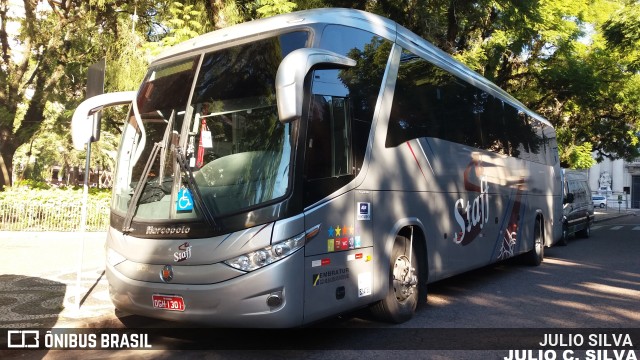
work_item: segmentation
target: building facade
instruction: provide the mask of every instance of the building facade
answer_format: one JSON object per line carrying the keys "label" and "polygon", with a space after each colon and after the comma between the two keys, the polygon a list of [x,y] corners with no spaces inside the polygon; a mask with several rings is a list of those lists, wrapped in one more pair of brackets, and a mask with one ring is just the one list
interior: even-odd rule
{"label": "building facade", "polygon": [[[602,162],[594,165],[588,172],[590,185],[593,192],[607,195],[609,206],[618,207],[619,204],[624,208],[640,208],[640,157],[631,162],[627,162],[621,159],[617,160],[606,159]],[[622,197],[622,203],[618,204],[620,194]]]}

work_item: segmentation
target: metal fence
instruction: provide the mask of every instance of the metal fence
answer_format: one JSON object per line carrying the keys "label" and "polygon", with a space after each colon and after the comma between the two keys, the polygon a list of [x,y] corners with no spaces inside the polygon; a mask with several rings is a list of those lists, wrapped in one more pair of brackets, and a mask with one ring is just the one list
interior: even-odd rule
{"label": "metal fence", "polygon": [[601,195],[606,197],[607,201],[607,208],[618,209],[640,209],[640,201],[633,201],[633,197],[631,195],[624,192],[613,192],[592,192],[592,195]]}
{"label": "metal fence", "polygon": [[[59,204],[55,203],[41,203],[33,202],[0,200],[0,231],[80,231],[82,205],[78,203]],[[88,202],[87,211],[87,216],[86,231],[106,231],[109,223],[109,204]]]}

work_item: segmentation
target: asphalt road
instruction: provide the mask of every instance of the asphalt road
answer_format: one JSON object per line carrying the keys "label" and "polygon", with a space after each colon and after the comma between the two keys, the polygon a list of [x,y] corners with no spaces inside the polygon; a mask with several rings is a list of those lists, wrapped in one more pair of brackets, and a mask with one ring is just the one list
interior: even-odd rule
{"label": "asphalt road", "polygon": [[[544,263],[538,267],[524,266],[514,260],[494,265],[432,284],[429,288],[428,305],[420,309],[412,320],[400,325],[381,324],[371,320],[363,310],[323,322],[306,329],[270,334],[264,332],[192,329],[182,330],[165,329],[152,339],[152,350],[86,351],[37,351],[7,353],[17,358],[65,359],[72,355],[86,359],[133,357],[139,358],[234,359],[308,358],[313,359],[342,358],[364,359],[414,358],[429,359],[502,359],[510,355],[506,348],[491,349],[491,337],[508,335],[521,329],[541,328],[553,331],[613,331],[623,334],[631,334],[630,343],[622,347],[623,353],[586,352],[586,347],[569,354],[575,360],[602,360],[636,358],[640,355],[640,340],[638,330],[640,322],[640,216],[627,216],[597,223],[588,239],[571,239],[568,246],[546,249]],[[124,325],[142,332],[175,325],[137,317],[124,317]],[[271,341],[280,346],[287,343],[278,336],[290,337],[291,347],[270,351],[251,350],[256,345]],[[552,355],[561,360],[563,352],[540,353],[536,351],[525,358],[539,360]],[[441,340],[441,350],[430,350],[429,336]],[[171,349],[182,348],[232,348],[236,350],[201,350],[179,351]],[[483,341],[488,341],[487,350],[479,350]],[[114,327],[113,321],[104,326]]]}

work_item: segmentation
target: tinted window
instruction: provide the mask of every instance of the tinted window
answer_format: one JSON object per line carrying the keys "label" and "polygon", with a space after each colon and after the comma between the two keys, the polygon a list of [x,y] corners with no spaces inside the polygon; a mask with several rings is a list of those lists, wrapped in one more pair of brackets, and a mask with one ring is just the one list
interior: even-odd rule
{"label": "tinted window", "polygon": [[558,155],[558,148],[556,134],[555,130],[550,126],[543,126],[543,133],[544,147],[546,155],[546,163],[550,165],[554,165],[558,163],[559,160]]}
{"label": "tinted window", "polygon": [[568,181],[568,189],[569,193],[573,193],[574,197],[574,203],[579,204],[588,203],[588,195],[590,192],[588,186],[585,181]]}
{"label": "tinted window", "polygon": [[306,175],[308,179],[317,179],[354,174],[351,140],[352,134],[350,116],[347,98],[343,97],[326,95],[313,95],[310,113],[307,147]]}
{"label": "tinted window", "polygon": [[421,137],[432,137],[533,161],[546,163],[542,138],[542,124],[500,99],[458,78],[423,59],[405,50],[402,54],[391,113],[389,128],[386,140],[386,147],[394,147],[404,142]]}
{"label": "tinted window", "polygon": [[317,69],[312,72],[311,98],[309,102],[307,135],[305,149],[305,179],[309,182],[305,187],[305,204],[309,205],[343,186],[356,176],[362,166],[367,146],[374,111],[391,47],[391,43],[371,33],[358,29],[340,26],[330,25],[323,32],[319,47],[347,56],[356,61],[356,66],[345,69]]}
{"label": "tinted window", "polygon": [[194,103],[200,103],[212,99],[219,101],[233,99],[275,96],[275,78],[278,67],[283,58],[293,50],[304,47],[308,34],[304,32],[295,32],[280,35],[280,36],[217,51],[208,54],[204,57],[194,97]]}
{"label": "tinted window", "polygon": [[285,195],[289,187],[290,162],[292,154],[291,124],[282,124],[278,119],[275,98],[275,80],[277,71],[282,59],[292,51],[305,46],[307,39],[307,32],[293,32],[215,51],[205,55],[197,82],[191,106],[194,111],[191,119],[187,150],[187,157],[194,172],[194,177],[206,204],[218,215],[244,211],[248,208],[264,204]]}

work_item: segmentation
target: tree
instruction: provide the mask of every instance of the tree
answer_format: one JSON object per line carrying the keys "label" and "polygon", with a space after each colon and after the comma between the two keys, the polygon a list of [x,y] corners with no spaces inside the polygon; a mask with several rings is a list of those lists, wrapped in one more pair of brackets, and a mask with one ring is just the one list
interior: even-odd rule
{"label": "tree", "polygon": [[623,55],[629,66],[629,71],[635,72],[640,71],[640,3],[636,2],[632,2],[612,15],[602,26],[603,34],[611,50],[615,50],[618,55]]}
{"label": "tree", "polygon": [[256,18],[255,7],[255,0],[209,0],[204,2],[205,7],[208,19],[212,22],[214,29],[220,29]]}
{"label": "tree", "polygon": [[287,0],[259,0],[258,3],[257,13],[262,17],[268,17],[293,11],[297,6],[296,4]]}
{"label": "tree", "polygon": [[[102,57],[107,57],[106,91],[134,90],[144,75],[148,59],[161,48],[201,33],[257,18],[293,10],[332,6],[367,10],[390,18],[420,35],[488,78],[549,119],[558,130],[563,159],[571,162],[573,152],[590,144],[600,159],[605,157],[630,159],[638,156],[638,134],[640,130],[640,20],[640,4],[621,0],[538,0],[514,2],[505,0],[435,0],[431,1],[357,0],[209,0],[204,2],[161,0],[79,0],[53,1],[23,0],[21,4],[24,9],[17,13],[9,8],[9,0],[0,1],[0,187],[10,185],[13,157],[19,145],[30,144],[46,116],[45,109],[55,103],[65,105],[52,129],[67,130],[73,108],[83,99],[87,67]],[[105,116],[104,129],[117,134],[121,116]],[[12,24],[20,24],[19,30],[12,30]]]}
{"label": "tree", "polygon": [[[132,90],[137,87],[144,74],[151,51],[147,43],[173,37],[177,42],[194,35],[181,33],[181,28],[194,28],[193,20],[183,27],[178,24],[162,27],[163,20],[197,15],[193,5],[188,5],[189,1],[178,2],[154,0],[125,1],[121,0],[84,0],[51,1],[23,0],[19,7],[11,6],[9,0],[0,0],[0,129],[0,191],[11,184],[14,154],[22,144],[38,144],[39,130],[46,119],[45,109],[54,104],[61,104],[65,110],[56,115],[59,122],[50,128],[68,133],[70,118],[76,105],[83,99],[88,66],[103,57],[107,57],[106,91]],[[117,132],[120,124],[107,116],[104,123],[109,131]],[[171,10],[181,6],[187,10],[171,15]],[[67,133],[64,137],[66,145],[70,138]],[[202,26],[202,32],[211,27]],[[207,24],[207,20],[201,19],[201,23]]]}
{"label": "tree", "polygon": [[[65,101],[79,97],[82,92],[86,63],[95,59],[95,49],[92,40],[94,34],[92,21],[96,18],[89,8],[82,5],[82,1],[48,2],[53,7],[46,9],[43,3],[32,0],[24,0],[21,8],[9,8],[9,0],[0,0],[0,19],[2,26],[0,37],[2,52],[0,63],[0,78],[2,85],[0,89],[0,189],[11,184],[14,151],[21,145],[29,142],[42,123],[47,102]],[[16,24],[20,29],[11,34],[7,29]]]}
{"label": "tree", "polygon": [[[622,9],[622,1],[592,0],[565,1],[561,0],[539,0],[520,2],[497,0],[479,0],[467,2],[448,0],[398,2],[389,0],[364,2],[352,0],[352,4],[391,18],[438,46],[515,96],[531,108],[549,119],[560,132],[567,135],[560,137],[561,157],[572,167],[589,165],[575,156],[577,150],[591,146],[599,161],[606,157],[632,159],[638,156],[638,135],[640,131],[640,101],[638,93],[639,75],[635,72],[640,52],[640,6],[635,2]],[[610,48],[605,48],[601,29],[602,24]]]}

